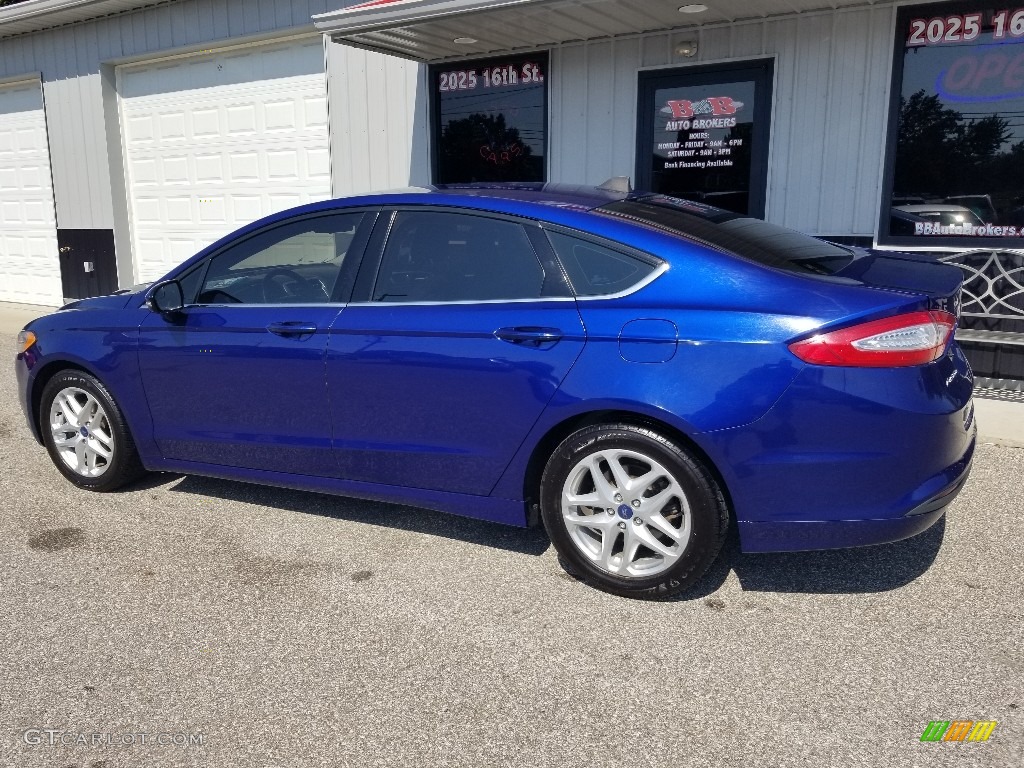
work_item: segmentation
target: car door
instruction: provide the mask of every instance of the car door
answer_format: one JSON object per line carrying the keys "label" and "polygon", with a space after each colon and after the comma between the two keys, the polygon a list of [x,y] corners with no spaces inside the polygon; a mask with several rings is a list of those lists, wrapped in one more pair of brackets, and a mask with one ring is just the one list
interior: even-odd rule
{"label": "car door", "polygon": [[374,214],[362,212],[339,212],[299,217],[260,231],[213,254],[180,279],[187,304],[180,313],[148,315],[141,327],[139,353],[141,374],[152,416],[155,439],[165,458],[295,474],[337,476],[324,375],[324,358],[330,326],[344,306]]}
{"label": "car door", "polygon": [[488,494],[581,352],[586,339],[574,298],[538,226],[509,218],[449,209],[418,209],[381,216],[371,247],[380,266],[372,275],[361,271],[354,299],[330,330],[327,371],[336,449],[342,477],[352,480],[483,495]]}

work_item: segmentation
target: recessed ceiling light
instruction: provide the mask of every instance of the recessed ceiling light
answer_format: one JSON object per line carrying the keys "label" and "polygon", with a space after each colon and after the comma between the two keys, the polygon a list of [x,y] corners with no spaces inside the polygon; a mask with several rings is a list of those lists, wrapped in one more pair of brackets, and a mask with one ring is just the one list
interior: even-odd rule
{"label": "recessed ceiling light", "polygon": [[453,40],[454,44],[465,45],[471,45],[477,43],[478,41],[477,39],[470,37],[458,37]]}
{"label": "recessed ceiling light", "polygon": [[704,12],[708,10],[708,6],[704,4],[687,4],[679,7],[678,10],[681,13],[692,14]]}

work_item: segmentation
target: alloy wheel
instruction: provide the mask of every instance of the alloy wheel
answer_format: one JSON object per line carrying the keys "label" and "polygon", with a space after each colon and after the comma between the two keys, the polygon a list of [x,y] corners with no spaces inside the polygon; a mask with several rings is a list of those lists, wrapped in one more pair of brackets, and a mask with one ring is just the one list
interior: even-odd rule
{"label": "alloy wheel", "polygon": [[636,451],[620,449],[608,449],[589,454],[580,460],[569,473],[562,489],[562,515],[569,537],[577,548],[593,565],[614,576],[633,578],[655,576],[671,568],[685,552],[690,538],[692,516],[685,493],[673,474],[652,458]]}
{"label": "alloy wheel", "polygon": [[104,474],[111,465],[115,448],[113,433],[106,411],[97,398],[85,390],[77,387],[68,387],[59,391],[51,404],[49,416],[49,426],[55,450],[67,467],[80,476],[88,478],[97,478]]}

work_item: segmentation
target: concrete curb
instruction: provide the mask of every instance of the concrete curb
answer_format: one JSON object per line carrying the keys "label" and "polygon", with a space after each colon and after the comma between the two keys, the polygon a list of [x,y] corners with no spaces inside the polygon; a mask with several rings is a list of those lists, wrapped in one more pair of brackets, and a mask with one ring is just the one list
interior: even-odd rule
{"label": "concrete curb", "polygon": [[1024,401],[1019,402],[989,399],[975,397],[975,413],[978,425],[980,442],[1024,449]]}

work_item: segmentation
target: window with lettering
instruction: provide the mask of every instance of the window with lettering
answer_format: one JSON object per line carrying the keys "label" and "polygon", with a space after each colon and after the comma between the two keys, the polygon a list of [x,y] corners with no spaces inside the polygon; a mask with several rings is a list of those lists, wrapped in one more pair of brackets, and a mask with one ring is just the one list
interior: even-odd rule
{"label": "window with lettering", "polygon": [[893,125],[887,170],[887,199],[882,212],[880,236],[896,242],[964,246],[1002,244],[1018,248],[1024,235],[1024,0],[1014,3],[949,3],[903,7],[899,16],[894,74]]}
{"label": "window with lettering", "polygon": [[434,175],[436,183],[445,184],[479,182],[544,182],[545,176],[548,53],[535,53],[497,59],[457,62],[431,67],[434,103]]}
{"label": "window with lettering", "polygon": [[643,71],[638,74],[639,104],[638,127],[637,188],[698,202],[754,217],[763,217],[766,203],[767,155],[771,117],[773,62],[769,58],[725,63]]}

